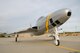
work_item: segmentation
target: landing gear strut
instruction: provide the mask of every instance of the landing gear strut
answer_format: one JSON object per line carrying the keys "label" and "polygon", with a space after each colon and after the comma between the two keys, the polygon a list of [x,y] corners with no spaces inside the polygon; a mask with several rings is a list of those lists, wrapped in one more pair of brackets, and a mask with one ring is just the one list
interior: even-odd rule
{"label": "landing gear strut", "polygon": [[54,29],[54,37],[53,35],[54,39],[54,42],[56,46],[59,46],[60,44],[58,33],[57,28],[56,26]]}
{"label": "landing gear strut", "polygon": [[16,34],[15,41],[16,43],[17,41],[17,40],[19,36],[20,35]]}

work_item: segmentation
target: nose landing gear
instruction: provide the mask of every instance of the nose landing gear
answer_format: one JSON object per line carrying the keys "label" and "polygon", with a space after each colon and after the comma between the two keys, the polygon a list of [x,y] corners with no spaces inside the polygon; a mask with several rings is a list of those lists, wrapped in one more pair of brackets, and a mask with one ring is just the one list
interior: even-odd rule
{"label": "nose landing gear", "polygon": [[55,28],[52,30],[54,30],[54,34],[51,35],[51,37],[53,37],[55,45],[58,46],[60,45],[60,42],[58,34],[57,27],[53,27]]}

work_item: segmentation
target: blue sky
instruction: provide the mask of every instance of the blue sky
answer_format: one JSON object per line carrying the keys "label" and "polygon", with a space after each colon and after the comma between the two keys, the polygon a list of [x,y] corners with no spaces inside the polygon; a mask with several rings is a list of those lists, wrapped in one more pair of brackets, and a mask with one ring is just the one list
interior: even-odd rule
{"label": "blue sky", "polygon": [[72,11],[72,16],[71,17],[66,23],[59,27],[60,28],[62,28],[64,32],[65,31],[80,31],[80,0],[0,0],[0,32],[4,32],[11,33],[17,31],[24,30],[30,27],[30,23],[33,27],[35,25],[38,18],[42,16],[46,16],[51,13],[59,9],[66,8],[70,8]]}

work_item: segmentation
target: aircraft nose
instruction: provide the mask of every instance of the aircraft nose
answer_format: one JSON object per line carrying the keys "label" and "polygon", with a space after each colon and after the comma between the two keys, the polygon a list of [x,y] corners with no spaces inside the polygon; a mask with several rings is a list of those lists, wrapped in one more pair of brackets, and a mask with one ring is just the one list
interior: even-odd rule
{"label": "aircraft nose", "polygon": [[66,10],[66,15],[69,16],[71,16],[72,13],[70,9],[66,9],[65,12]]}

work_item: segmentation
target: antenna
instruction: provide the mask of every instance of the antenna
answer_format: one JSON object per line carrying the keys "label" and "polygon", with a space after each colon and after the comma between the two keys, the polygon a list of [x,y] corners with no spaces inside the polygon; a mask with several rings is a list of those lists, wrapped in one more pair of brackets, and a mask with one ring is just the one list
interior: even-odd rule
{"label": "antenna", "polygon": [[30,28],[32,28],[32,25],[30,23]]}

